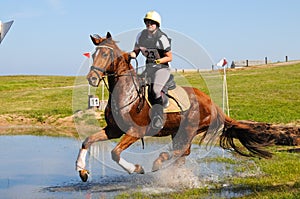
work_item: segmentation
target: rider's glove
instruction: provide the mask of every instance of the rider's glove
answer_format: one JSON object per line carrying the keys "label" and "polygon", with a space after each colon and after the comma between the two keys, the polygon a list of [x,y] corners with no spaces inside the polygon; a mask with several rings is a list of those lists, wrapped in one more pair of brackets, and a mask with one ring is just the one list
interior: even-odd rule
{"label": "rider's glove", "polygon": [[155,61],[156,64],[160,64],[160,60],[158,59],[156,60]]}

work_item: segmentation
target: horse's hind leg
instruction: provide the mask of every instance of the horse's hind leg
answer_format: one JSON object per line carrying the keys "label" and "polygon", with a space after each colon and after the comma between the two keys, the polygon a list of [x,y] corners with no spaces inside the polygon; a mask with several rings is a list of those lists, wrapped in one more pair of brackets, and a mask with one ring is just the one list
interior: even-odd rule
{"label": "horse's hind leg", "polygon": [[161,169],[163,162],[168,161],[166,160],[174,159],[174,163],[178,165],[181,165],[185,163],[185,157],[189,155],[190,153],[191,142],[192,138],[189,138],[186,132],[178,132],[176,136],[172,137],[173,146],[173,150],[172,153],[164,152],[161,153],[158,158],[154,161],[152,169],[152,171],[156,171],[160,169]]}
{"label": "horse's hind leg", "polygon": [[152,169],[153,172],[158,170],[161,169],[163,162],[164,162],[173,158],[174,159],[174,163],[178,166],[185,164],[185,158],[190,154],[190,150],[191,144],[186,150],[180,149],[174,150],[171,154],[167,152],[162,152],[156,160],[154,161]]}
{"label": "horse's hind leg", "polygon": [[82,181],[86,182],[88,178],[88,174],[89,172],[85,169],[86,163],[86,157],[89,147],[95,142],[107,140],[109,139],[104,128],[102,130],[98,132],[93,134],[85,139],[86,140],[82,143],[82,147],[79,152],[76,162],[76,169],[79,173],[80,177],[81,177]]}

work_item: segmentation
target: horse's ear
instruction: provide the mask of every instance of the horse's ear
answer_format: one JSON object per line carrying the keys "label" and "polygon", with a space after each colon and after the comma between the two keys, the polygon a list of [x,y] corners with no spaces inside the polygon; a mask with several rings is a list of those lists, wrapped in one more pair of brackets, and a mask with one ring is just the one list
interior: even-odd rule
{"label": "horse's ear", "polygon": [[94,35],[90,35],[90,37],[92,41],[95,45],[99,45],[102,41],[103,39],[97,34],[92,34]]}
{"label": "horse's ear", "polygon": [[109,39],[113,38],[112,37],[110,33],[111,32],[107,32],[106,38]]}

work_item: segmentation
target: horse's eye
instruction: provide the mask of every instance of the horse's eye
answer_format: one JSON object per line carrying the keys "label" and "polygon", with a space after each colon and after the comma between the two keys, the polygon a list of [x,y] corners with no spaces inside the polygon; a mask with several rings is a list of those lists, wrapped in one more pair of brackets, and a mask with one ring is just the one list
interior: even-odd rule
{"label": "horse's eye", "polygon": [[107,53],[102,53],[102,57],[106,58],[108,55]]}

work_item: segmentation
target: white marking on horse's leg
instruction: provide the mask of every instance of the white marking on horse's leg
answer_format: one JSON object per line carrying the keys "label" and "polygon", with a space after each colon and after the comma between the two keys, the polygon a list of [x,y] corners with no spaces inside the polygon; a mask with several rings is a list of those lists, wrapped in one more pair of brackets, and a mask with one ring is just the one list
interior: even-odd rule
{"label": "white marking on horse's leg", "polygon": [[119,162],[117,163],[121,166],[130,174],[134,173],[134,172],[136,168],[137,167],[133,164],[129,162],[128,162],[122,158],[120,158]]}
{"label": "white marking on horse's leg", "polygon": [[86,166],[85,162],[87,151],[87,149],[80,149],[76,162],[76,169],[77,171],[81,171],[81,170],[85,169],[85,164]]}

